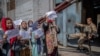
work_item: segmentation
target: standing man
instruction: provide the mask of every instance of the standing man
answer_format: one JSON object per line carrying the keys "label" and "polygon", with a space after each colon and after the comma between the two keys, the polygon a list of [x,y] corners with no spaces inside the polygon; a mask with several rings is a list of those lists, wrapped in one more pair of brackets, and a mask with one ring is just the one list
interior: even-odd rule
{"label": "standing man", "polygon": [[[91,18],[87,18],[87,24],[77,24],[76,22],[76,26],[83,27],[84,27],[83,32],[79,33],[71,34],[68,36],[74,38],[79,38],[78,43],[78,50],[84,50],[83,45],[84,41],[88,38],[89,39],[91,39],[94,34],[97,33],[97,28],[95,24],[93,23]],[[87,35],[88,32],[88,37]]]}

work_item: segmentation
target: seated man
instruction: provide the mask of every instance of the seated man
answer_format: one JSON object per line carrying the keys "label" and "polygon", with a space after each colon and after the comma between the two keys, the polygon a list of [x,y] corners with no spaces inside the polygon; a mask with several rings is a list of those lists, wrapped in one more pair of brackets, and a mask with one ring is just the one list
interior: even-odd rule
{"label": "seated man", "polygon": [[87,18],[87,24],[86,25],[84,24],[77,24],[76,22],[76,26],[83,27],[85,28],[83,29],[84,31],[80,33],[70,34],[69,37],[75,38],[79,38],[78,43],[78,48],[79,50],[83,50],[84,48],[83,49],[83,44],[86,39],[91,39],[91,38],[97,31],[96,25],[93,23],[91,18]]}

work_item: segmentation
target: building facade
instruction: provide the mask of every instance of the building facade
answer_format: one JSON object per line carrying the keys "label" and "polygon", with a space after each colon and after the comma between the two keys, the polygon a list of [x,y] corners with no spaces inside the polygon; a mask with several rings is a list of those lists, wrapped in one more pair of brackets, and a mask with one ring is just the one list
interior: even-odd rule
{"label": "building facade", "polygon": [[22,20],[27,20],[31,19],[35,21],[41,17],[42,15],[43,17],[45,13],[51,10],[53,10],[54,6],[53,0],[1,0],[2,4],[3,2],[3,7],[6,7],[2,9],[6,9],[3,11],[5,15],[3,16],[8,17],[9,17],[13,19],[13,20],[24,19]]}
{"label": "building facade", "polygon": [[[54,9],[54,7],[60,4],[64,1],[66,0],[2,0],[3,4],[4,15],[5,17],[9,17],[13,19],[13,20],[17,20],[20,19],[25,20],[27,21],[31,19],[31,20],[35,21],[39,19],[41,17],[45,15],[45,13]],[[74,3],[65,9],[58,13],[56,14],[58,14],[58,18],[56,20],[57,25],[58,25],[61,30],[61,32],[58,36],[58,41],[64,46],[71,45],[69,44],[74,45],[73,43],[67,41],[67,34],[75,33],[75,29],[74,26],[76,25],[74,25],[76,22],[79,23],[81,22],[82,6],[82,2],[78,2]]]}
{"label": "building facade", "polygon": [[[63,45],[64,46],[70,46],[68,45],[73,46],[77,46],[77,42],[75,39],[73,43],[73,40],[69,41],[67,41],[68,39],[67,40],[68,36],[66,35],[70,34],[75,33],[80,31],[78,29],[76,32],[75,23],[81,23],[82,16],[81,18],[82,12],[82,2],[80,1],[81,2],[76,2],[71,5],[60,12],[58,14],[58,18],[56,20],[57,25],[60,27],[61,31],[62,32],[58,35],[58,39],[59,43]],[[57,5],[63,2],[65,0],[56,0],[56,5]]]}

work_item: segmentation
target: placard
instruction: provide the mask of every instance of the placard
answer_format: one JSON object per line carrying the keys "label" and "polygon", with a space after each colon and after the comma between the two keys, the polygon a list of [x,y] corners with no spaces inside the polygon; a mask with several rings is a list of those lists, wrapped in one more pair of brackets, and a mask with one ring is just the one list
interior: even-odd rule
{"label": "placard", "polygon": [[54,20],[55,20],[56,17],[57,19],[57,15],[55,11],[50,11],[46,13],[46,15],[49,19]]}
{"label": "placard", "polygon": [[7,34],[7,40],[12,39],[10,38],[15,37],[19,35],[19,29],[16,28],[16,29],[9,30],[4,33]]}
{"label": "placard", "polygon": [[15,20],[14,23],[16,25],[21,25],[22,20],[20,18],[19,20]]}
{"label": "placard", "polygon": [[42,28],[40,28],[34,31],[35,35],[38,35],[38,37],[44,36],[42,35],[44,34]]}

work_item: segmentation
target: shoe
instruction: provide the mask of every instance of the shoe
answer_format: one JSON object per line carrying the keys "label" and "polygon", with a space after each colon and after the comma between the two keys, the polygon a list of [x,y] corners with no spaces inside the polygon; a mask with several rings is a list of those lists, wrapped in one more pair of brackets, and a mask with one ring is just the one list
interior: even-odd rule
{"label": "shoe", "polygon": [[77,50],[79,50],[79,52],[84,53],[85,52],[83,47],[82,49],[78,47]]}
{"label": "shoe", "polygon": [[89,52],[90,51],[86,48],[79,49],[81,48],[78,49],[78,50],[83,53]]}
{"label": "shoe", "polygon": [[81,54],[82,53],[84,53],[86,52],[82,49],[80,49]]}

